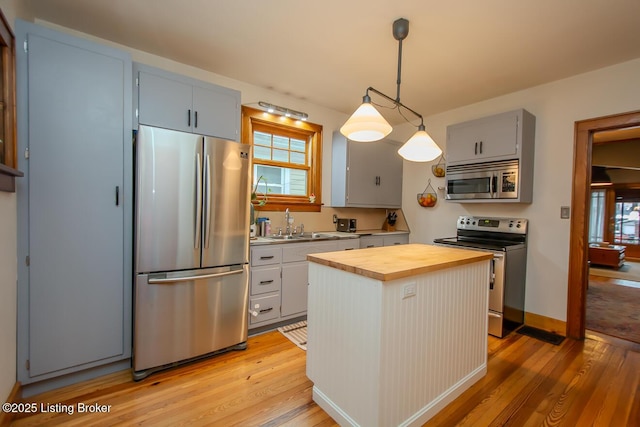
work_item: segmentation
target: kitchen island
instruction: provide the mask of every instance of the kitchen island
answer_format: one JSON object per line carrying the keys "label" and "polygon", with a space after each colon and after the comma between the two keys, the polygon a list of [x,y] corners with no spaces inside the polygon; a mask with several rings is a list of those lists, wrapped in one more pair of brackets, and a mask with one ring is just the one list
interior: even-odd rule
{"label": "kitchen island", "polygon": [[341,425],[374,426],[421,425],[486,374],[488,290],[491,253],[418,244],[410,244],[339,252],[308,254],[309,271],[307,376],[314,382],[313,399]]}

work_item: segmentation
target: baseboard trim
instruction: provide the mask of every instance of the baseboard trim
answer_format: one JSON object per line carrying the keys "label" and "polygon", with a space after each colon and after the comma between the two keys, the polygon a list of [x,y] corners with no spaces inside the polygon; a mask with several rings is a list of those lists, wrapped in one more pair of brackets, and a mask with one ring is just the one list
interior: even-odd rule
{"label": "baseboard trim", "polygon": [[[7,403],[14,403],[18,402],[21,398],[21,382],[16,382],[13,387],[9,395],[6,400]],[[14,419],[14,413],[8,412],[0,411],[0,427],[9,427]]]}
{"label": "baseboard trim", "polygon": [[525,324],[529,326],[533,327],[567,337],[566,328],[566,322],[556,319],[536,314],[535,313],[525,312]]}

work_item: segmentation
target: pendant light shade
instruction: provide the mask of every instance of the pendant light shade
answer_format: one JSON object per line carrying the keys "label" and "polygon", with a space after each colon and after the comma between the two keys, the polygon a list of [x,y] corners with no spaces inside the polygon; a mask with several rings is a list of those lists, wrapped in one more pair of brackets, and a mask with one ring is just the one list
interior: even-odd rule
{"label": "pendant light shade", "polygon": [[417,132],[397,151],[406,160],[417,162],[425,162],[433,160],[442,154],[442,151],[426,131],[424,126],[420,125]]}
{"label": "pendant light shade", "polygon": [[350,140],[361,142],[371,142],[380,140],[388,135],[392,131],[392,127],[376,109],[370,102],[369,95],[364,97],[363,102],[360,106],[340,129],[341,133]]}
{"label": "pendant light shade", "polygon": [[367,89],[361,105],[340,129],[341,134],[353,141],[368,142],[377,141],[387,136],[392,131],[392,127],[371,103],[370,91],[384,98],[392,103],[405,120],[409,122],[402,113],[401,109],[407,110],[417,117],[421,121],[417,131],[397,152],[406,160],[417,162],[425,162],[430,161],[441,155],[442,151],[425,130],[423,116],[405,105],[400,100],[402,41],[407,37],[409,30],[409,20],[401,18],[393,22],[393,36],[398,42],[398,55],[397,96],[393,98],[371,87]]}

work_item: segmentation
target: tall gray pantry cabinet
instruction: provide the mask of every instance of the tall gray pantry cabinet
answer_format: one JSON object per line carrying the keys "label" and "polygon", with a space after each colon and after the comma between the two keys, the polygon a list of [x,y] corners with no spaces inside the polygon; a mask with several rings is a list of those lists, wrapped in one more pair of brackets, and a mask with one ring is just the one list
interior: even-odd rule
{"label": "tall gray pantry cabinet", "polygon": [[107,372],[129,368],[131,352],[132,208],[132,60],[127,53],[25,22],[16,21],[19,168],[25,172],[25,178],[18,183],[18,335],[17,373],[27,395]]}

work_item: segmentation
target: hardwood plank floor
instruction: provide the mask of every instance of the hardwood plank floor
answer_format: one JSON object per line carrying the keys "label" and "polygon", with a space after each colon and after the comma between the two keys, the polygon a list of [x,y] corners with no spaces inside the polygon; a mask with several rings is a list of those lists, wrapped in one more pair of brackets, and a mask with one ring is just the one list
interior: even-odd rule
{"label": "hardwood plank floor", "polygon": [[[224,426],[331,426],[337,425],[311,398],[312,384],[305,375],[306,353],[275,331],[250,338],[248,350],[240,352],[232,352],[155,374],[139,382],[132,382],[129,370],[28,398],[24,402],[48,405],[60,404],[74,409],[74,413],[41,412],[29,415],[25,414],[14,420],[12,426],[125,426],[138,425],[171,426],[189,425]],[[488,337],[488,374],[428,422],[425,426],[640,426],[640,345],[591,333],[585,341],[566,340],[557,346],[515,333],[503,339]],[[77,413],[78,403],[110,405],[109,413]]]}

